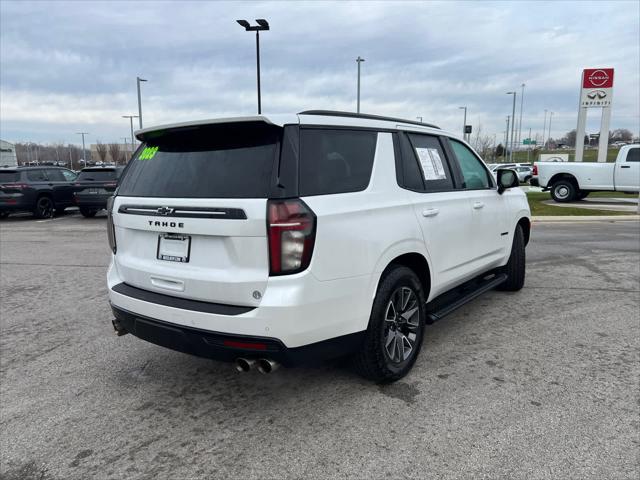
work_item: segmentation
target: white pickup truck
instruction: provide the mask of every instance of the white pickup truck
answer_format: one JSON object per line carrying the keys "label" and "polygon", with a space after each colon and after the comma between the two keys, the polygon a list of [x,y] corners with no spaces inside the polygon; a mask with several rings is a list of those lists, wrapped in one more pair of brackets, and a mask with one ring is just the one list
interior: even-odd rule
{"label": "white pickup truck", "polygon": [[550,190],[552,198],[558,202],[568,202],[585,198],[590,193],[596,191],[607,191],[636,192],[640,191],[640,144],[632,144],[621,148],[614,163],[574,162],[535,162],[531,184],[539,186],[545,191]]}

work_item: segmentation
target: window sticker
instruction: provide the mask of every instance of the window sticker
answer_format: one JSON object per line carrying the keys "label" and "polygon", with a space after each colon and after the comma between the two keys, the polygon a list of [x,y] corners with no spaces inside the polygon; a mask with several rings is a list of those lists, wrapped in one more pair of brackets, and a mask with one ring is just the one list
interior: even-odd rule
{"label": "window sticker", "polygon": [[418,155],[425,180],[441,180],[446,179],[446,175],[442,161],[442,160],[437,149],[431,148],[415,148]]}
{"label": "window sticker", "polygon": [[159,148],[159,147],[155,146],[157,147],[146,147],[141,153],[138,158],[138,160],[147,160],[152,159],[155,155]]}

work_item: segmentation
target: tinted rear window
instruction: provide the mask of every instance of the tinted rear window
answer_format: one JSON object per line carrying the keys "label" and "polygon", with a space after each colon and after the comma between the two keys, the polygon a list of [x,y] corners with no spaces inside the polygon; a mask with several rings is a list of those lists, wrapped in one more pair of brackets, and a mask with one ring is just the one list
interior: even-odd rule
{"label": "tinted rear window", "polygon": [[10,183],[18,181],[19,177],[19,173],[17,172],[0,172],[0,183]]}
{"label": "tinted rear window", "polygon": [[137,153],[121,181],[118,195],[133,196],[181,198],[267,198],[271,182],[271,175],[279,150],[282,128],[259,122],[238,123],[204,126],[159,133],[155,138],[148,138],[146,143]]}
{"label": "tinted rear window", "polygon": [[375,152],[377,137],[377,132],[367,131],[319,129],[302,129],[300,139],[299,182],[300,195],[305,196],[351,192],[364,190],[368,186],[371,174]]}
{"label": "tinted rear window", "polygon": [[640,148],[633,148],[628,151],[626,161],[629,162],[640,162]]}
{"label": "tinted rear window", "polygon": [[117,179],[116,170],[102,170],[88,171],[82,170],[76,179],[76,181],[108,181]]}

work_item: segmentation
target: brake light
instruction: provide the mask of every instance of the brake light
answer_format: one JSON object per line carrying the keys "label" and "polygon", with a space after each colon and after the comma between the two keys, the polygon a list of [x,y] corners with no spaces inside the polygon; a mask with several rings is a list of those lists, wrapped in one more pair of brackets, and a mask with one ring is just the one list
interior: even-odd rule
{"label": "brake light", "polygon": [[279,275],[297,273],[307,268],[310,263],[314,247],[316,228],[316,217],[312,210],[300,199],[288,199],[286,200],[269,200],[267,204],[267,222],[270,264],[270,275]]}
{"label": "brake light", "polygon": [[532,175],[537,176],[538,174],[538,169],[537,164],[534,164],[532,171]]}
{"label": "brake light", "polygon": [[29,186],[28,184],[20,183],[8,183],[0,185],[3,189],[11,189],[20,190],[28,188]]}
{"label": "brake light", "polygon": [[108,240],[110,248],[115,255],[117,248],[115,230],[112,213],[113,205],[115,197],[112,196],[107,199],[107,230]]}

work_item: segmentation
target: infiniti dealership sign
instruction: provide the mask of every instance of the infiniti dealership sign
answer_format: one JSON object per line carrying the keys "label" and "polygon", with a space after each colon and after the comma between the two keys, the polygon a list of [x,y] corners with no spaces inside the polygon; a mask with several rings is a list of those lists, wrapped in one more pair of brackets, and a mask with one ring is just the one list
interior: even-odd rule
{"label": "infiniti dealership sign", "polygon": [[614,68],[602,68],[600,69],[584,69],[583,73],[582,82],[580,106],[585,108],[602,107],[611,106],[613,91],[613,86]]}
{"label": "infiniti dealership sign", "polygon": [[576,132],[576,146],[575,161],[579,162],[582,161],[583,155],[587,110],[589,108],[602,108],[601,121],[598,148],[598,162],[606,162],[608,143],[608,137],[612,103],[613,90],[614,68],[589,68],[583,70],[580,93],[580,99]]}

